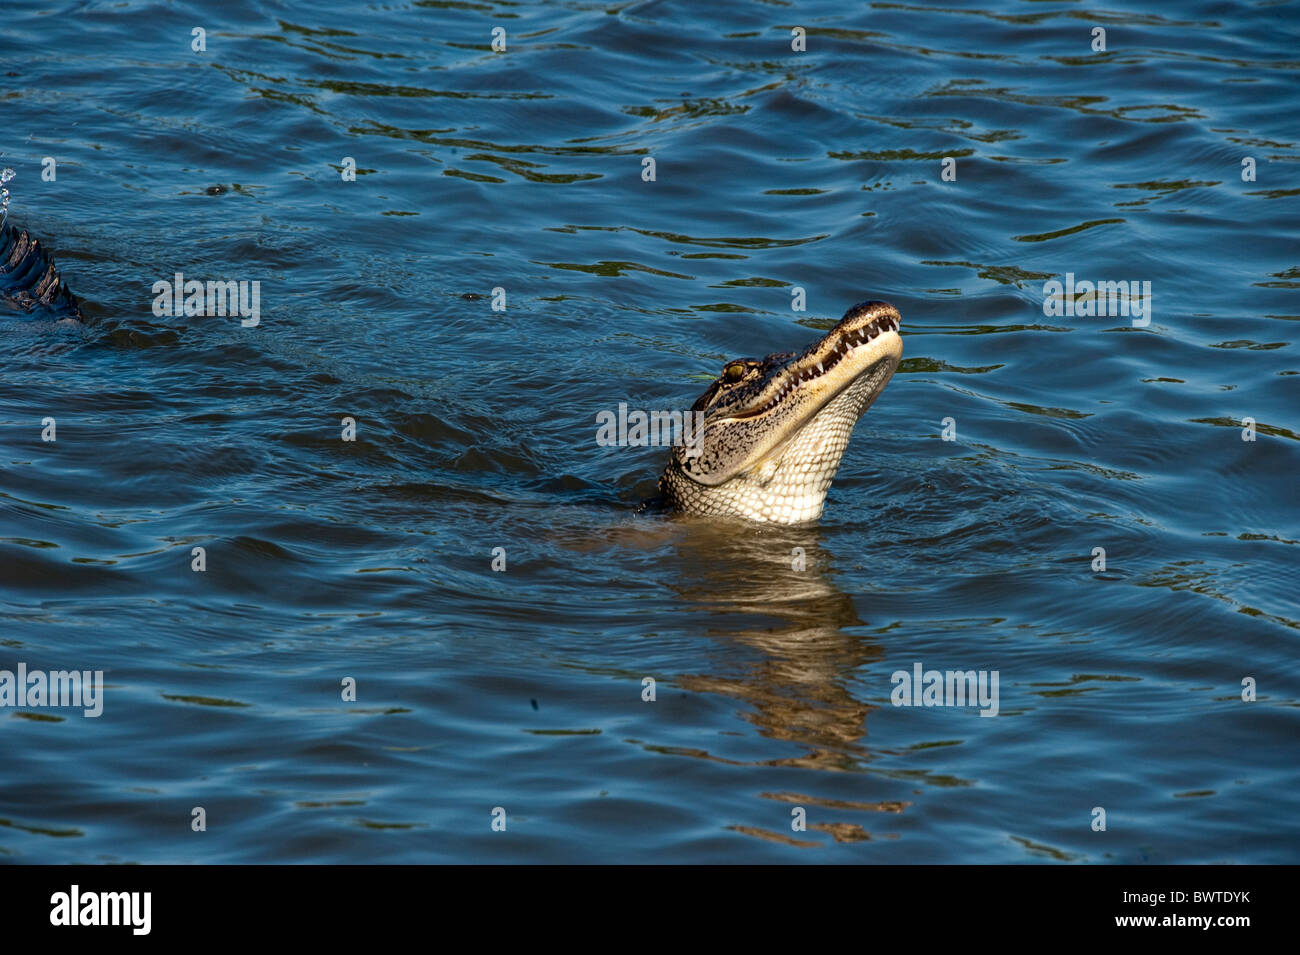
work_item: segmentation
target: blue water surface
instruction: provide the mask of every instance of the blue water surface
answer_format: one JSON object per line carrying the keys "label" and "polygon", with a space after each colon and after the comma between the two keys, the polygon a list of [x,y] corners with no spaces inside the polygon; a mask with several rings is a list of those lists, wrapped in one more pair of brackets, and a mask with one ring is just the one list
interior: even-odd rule
{"label": "blue water surface", "polygon": [[[1117,8],[1076,3],[585,2],[7,2],[0,16],[0,165],[14,168],[8,221],[40,237],[81,302],[83,325],[40,312],[0,312],[0,669],[103,671],[103,710],[0,706],[0,858],[12,862],[1082,862],[1295,862],[1300,848],[1300,523],[1297,518],[1300,279],[1300,4],[1146,1]],[[855,433],[818,526],[712,525],[638,510],[665,463],[664,448],[598,446],[595,416],[613,408],[687,408],[728,359],[804,347],[858,300],[889,300],[903,314],[904,364]],[[230,316],[154,314],[154,283],[185,278],[261,282],[258,325]],[[893,706],[894,673],[925,669],[998,672],[998,716],[971,706]],[[1150,283],[1149,319],[1045,314],[1045,286],[1073,280]]]}

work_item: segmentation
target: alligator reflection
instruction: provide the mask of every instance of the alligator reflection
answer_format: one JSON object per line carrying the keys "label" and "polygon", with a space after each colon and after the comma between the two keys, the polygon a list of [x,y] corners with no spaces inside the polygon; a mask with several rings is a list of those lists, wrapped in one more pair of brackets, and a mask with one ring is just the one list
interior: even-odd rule
{"label": "alligator reflection", "polygon": [[682,573],[676,588],[692,612],[710,613],[709,634],[759,650],[761,656],[742,664],[739,675],[688,675],[680,678],[681,685],[692,690],[728,694],[753,705],[747,716],[764,736],[797,742],[810,747],[807,755],[777,760],[771,764],[847,770],[859,769],[870,756],[859,741],[866,735],[865,717],[874,707],[856,700],[845,684],[854,670],[884,656],[880,646],[861,634],[845,632],[848,627],[863,627],[850,596],[837,589],[828,574],[829,556],[822,547],[818,528],[720,527],[693,523],[688,533],[676,544]]}
{"label": "alligator reflection", "polygon": [[[677,683],[688,690],[728,695],[749,704],[744,715],[764,737],[794,742],[807,749],[803,754],[764,760],[759,765],[860,772],[872,757],[861,741],[866,735],[865,718],[875,707],[856,700],[849,687],[855,671],[884,657],[882,646],[850,628],[864,628],[850,596],[837,589],[828,572],[830,557],[822,548],[818,528],[716,526],[693,522],[676,545],[682,580],[675,587],[689,612],[709,616],[708,634],[758,651],[734,664],[733,674],[686,674]],[[808,830],[828,834],[837,843],[860,843],[874,838],[858,821],[828,821],[826,810],[898,813],[910,805],[908,801],[825,798],[801,792],[768,791],[762,797],[809,809]],[[804,848],[826,845],[802,835],[738,823],[727,828],[761,839]]]}

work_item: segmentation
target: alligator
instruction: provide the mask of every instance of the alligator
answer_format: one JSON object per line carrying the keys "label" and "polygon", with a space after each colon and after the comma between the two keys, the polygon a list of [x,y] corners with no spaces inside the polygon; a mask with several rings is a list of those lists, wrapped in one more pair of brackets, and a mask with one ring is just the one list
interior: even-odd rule
{"label": "alligator", "polygon": [[71,320],[81,322],[82,318],[78,301],[61,279],[52,259],[36,239],[32,238],[26,230],[20,231],[10,224],[0,225],[0,306],[8,310],[20,312],[27,316],[56,321]]}
{"label": "alligator", "polygon": [[[692,407],[691,420],[702,422],[686,444],[675,446],[659,482],[659,506],[693,515],[795,525],[815,521],[822,515],[825,499],[856,423],[890,381],[902,356],[899,312],[887,302],[869,301],[854,305],[825,336],[798,353],[771,354],[761,359],[744,358],[730,361]],[[0,305],[51,320],[82,320],[78,302],[62,280],[51,258],[29,234],[6,224],[0,227]]]}
{"label": "alligator", "polygon": [[798,353],[771,354],[762,359],[743,358],[730,361],[692,407],[691,419],[703,421],[686,442],[674,447],[659,483],[660,503],[685,514],[795,525],[817,520],[856,422],[882,392],[897,368],[902,354],[899,312],[887,302],[869,301],[854,305],[825,336]]}

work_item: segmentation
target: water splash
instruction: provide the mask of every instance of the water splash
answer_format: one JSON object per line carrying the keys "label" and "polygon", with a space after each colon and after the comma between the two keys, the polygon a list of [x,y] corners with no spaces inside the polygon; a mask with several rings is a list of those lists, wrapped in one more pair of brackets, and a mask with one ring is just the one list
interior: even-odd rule
{"label": "water splash", "polygon": [[10,194],[5,184],[14,178],[16,174],[12,168],[7,167],[0,171],[0,228],[3,228],[7,220],[7,210]]}

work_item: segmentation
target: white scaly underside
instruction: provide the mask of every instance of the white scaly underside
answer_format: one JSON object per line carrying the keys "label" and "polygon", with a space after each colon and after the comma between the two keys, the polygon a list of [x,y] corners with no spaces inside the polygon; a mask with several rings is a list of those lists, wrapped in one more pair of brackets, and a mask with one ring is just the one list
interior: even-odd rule
{"label": "white scaly underside", "polygon": [[893,372],[893,363],[888,362],[862,376],[821,410],[778,455],[774,455],[755,468],[713,488],[687,481],[690,487],[676,489],[690,513],[705,516],[736,516],[755,521],[791,524],[815,521],[821,516],[827,492],[833,480],[856,423]]}

